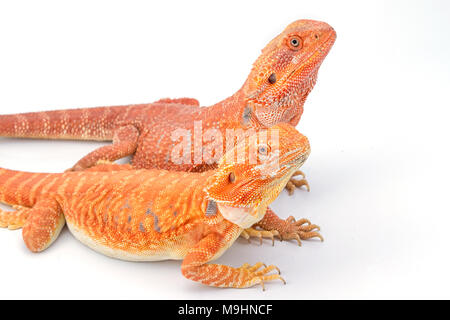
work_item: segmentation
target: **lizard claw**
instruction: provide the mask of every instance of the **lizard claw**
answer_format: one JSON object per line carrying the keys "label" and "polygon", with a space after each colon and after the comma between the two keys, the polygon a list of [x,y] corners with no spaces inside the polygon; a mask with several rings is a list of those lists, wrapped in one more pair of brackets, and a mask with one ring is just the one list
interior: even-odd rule
{"label": "lizard claw", "polygon": [[278,237],[280,241],[287,240],[296,240],[300,247],[302,244],[301,240],[305,240],[313,238],[318,238],[322,241],[324,240],[321,234],[319,232],[320,228],[317,224],[312,224],[308,219],[304,218],[297,221],[293,216],[289,216],[286,220],[281,220],[270,227],[274,228],[270,230],[260,230],[252,227],[242,230],[241,236],[250,242],[250,238],[253,237],[259,238],[260,244],[261,246],[264,238],[268,238],[272,240],[272,245],[273,247],[275,242],[274,237]]}
{"label": "lizard claw", "polygon": [[[309,184],[305,178],[305,174],[302,171],[298,170],[292,175],[285,188],[286,188],[290,196],[291,195],[294,193],[294,192],[296,188],[300,188],[303,186],[305,186],[308,192],[310,191],[310,187]],[[294,179],[293,177],[301,175],[302,177],[302,179]]]}
{"label": "lizard claw", "polygon": [[277,229],[278,235],[280,241],[287,240],[296,240],[299,246],[302,246],[301,240],[305,240],[313,238],[318,238],[322,241],[324,241],[323,236],[317,232],[320,231],[320,227],[318,225],[312,224],[309,220],[304,218],[296,221],[294,217],[290,216],[285,220],[283,222]]}
{"label": "lizard claw", "polygon": [[[265,291],[265,287],[264,283],[268,281],[275,280],[279,280],[286,284],[286,281],[280,275],[281,273],[279,268],[273,265],[265,266],[267,265],[263,263],[259,262],[252,266],[247,263],[243,265],[239,268],[244,272],[247,279],[246,282],[246,286],[251,286],[257,284],[261,284],[263,291]],[[273,270],[277,271],[277,274],[268,274]]]}
{"label": "lizard claw", "polygon": [[277,230],[265,231],[267,230],[259,230],[252,228],[247,228],[242,231],[241,236],[242,237],[246,239],[250,242],[250,237],[255,237],[259,238],[260,244],[261,246],[263,242],[263,238],[268,238],[272,240],[272,246],[274,246],[275,241],[274,236],[279,236],[279,234]]}
{"label": "lizard claw", "polygon": [[29,213],[29,208],[25,207],[19,206],[14,205],[13,208],[17,211],[5,211],[0,209],[0,228],[7,228],[10,230],[14,230],[22,228],[26,221],[28,217]]}
{"label": "lizard claw", "polygon": [[[299,246],[303,246],[301,240],[305,240],[313,238],[319,238],[323,243],[324,239],[323,236],[319,233],[315,231],[302,231],[298,230],[294,232],[286,232],[281,234],[280,237],[283,240],[295,240],[297,241]],[[314,227],[318,227],[314,225]]]}

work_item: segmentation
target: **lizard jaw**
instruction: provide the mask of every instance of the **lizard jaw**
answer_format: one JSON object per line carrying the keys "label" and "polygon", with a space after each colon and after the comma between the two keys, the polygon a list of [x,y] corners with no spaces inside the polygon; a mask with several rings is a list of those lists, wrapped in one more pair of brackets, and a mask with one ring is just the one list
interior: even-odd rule
{"label": "lizard jaw", "polygon": [[249,207],[236,207],[230,206],[223,204],[217,203],[219,211],[224,218],[229,221],[237,225],[242,228],[248,228],[262,219],[263,215],[260,217],[254,215],[255,208]]}
{"label": "lizard jaw", "polygon": [[228,204],[217,202],[217,206],[218,210],[223,217],[225,219],[235,224],[244,229],[248,228],[260,221],[265,215],[268,204],[275,200],[276,198],[283,189],[289,180],[293,172],[301,166],[297,166],[288,169],[286,173],[268,186],[271,191],[266,194],[262,201],[250,206],[233,206]]}

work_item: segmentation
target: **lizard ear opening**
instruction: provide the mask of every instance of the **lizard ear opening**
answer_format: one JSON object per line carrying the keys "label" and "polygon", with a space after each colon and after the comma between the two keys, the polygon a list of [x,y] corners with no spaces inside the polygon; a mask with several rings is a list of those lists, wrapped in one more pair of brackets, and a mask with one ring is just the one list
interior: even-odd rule
{"label": "lizard ear opening", "polygon": [[233,183],[237,180],[236,179],[234,172],[231,172],[228,177],[229,178],[229,182],[232,183]]}

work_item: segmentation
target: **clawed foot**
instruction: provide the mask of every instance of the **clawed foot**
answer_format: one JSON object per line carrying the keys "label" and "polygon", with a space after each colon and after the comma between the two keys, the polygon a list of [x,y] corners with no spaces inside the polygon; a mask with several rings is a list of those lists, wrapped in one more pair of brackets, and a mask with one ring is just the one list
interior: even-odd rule
{"label": "clawed foot", "polygon": [[[294,193],[294,192],[296,188],[300,188],[303,186],[305,186],[307,191],[309,192],[310,191],[310,187],[306,179],[305,180],[305,175],[302,171],[298,170],[292,175],[285,188],[286,188],[290,196],[291,195]],[[293,177],[301,175],[302,177],[302,179],[294,179]]]}
{"label": "clawed foot", "polygon": [[274,236],[279,236],[279,234],[277,230],[265,231],[267,230],[259,230],[252,228],[247,228],[242,231],[241,236],[246,239],[250,242],[250,238],[252,237],[256,237],[260,239],[260,243],[262,246],[263,238],[270,238],[272,241],[272,246],[274,246]]}
{"label": "clawed foot", "polygon": [[291,216],[284,220],[284,224],[279,227],[278,231],[280,240],[293,240],[293,239],[297,240],[299,246],[301,246],[301,240],[305,240],[313,238],[318,238],[322,241],[324,240],[322,236],[318,232],[320,229],[320,227],[316,225],[311,223],[308,219],[301,219],[297,221]]}
{"label": "clawed foot", "polygon": [[7,228],[10,230],[14,230],[22,228],[25,223],[27,218],[28,218],[29,212],[29,208],[18,206],[13,206],[11,207],[17,211],[5,211],[0,209],[0,228]]}
{"label": "clawed foot", "polygon": [[[265,266],[267,265],[263,263],[259,262],[252,266],[247,263],[243,265],[238,269],[242,270],[245,274],[245,286],[248,287],[252,286],[256,284],[261,284],[263,291],[265,290],[264,282],[275,280],[281,280],[286,285],[286,281],[280,276],[281,272],[280,272],[279,268],[273,265]],[[274,270],[277,270],[277,274],[267,274]]]}
{"label": "clawed foot", "polygon": [[253,237],[259,238],[261,245],[263,238],[268,238],[272,240],[272,245],[274,245],[274,240],[275,236],[281,240],[279,241],[288,240],[296,240],[299,246],[303,245],[302,244],[301,240],[305,240],[313,238],[318,238],[322,241],[324,240],[322,236],[318,231],[320,231],[320,226],[313,224],[307,219],[301,219],[296,221],[294,217],[290,216],[285,220],[281,220],[281,223],[277,223],[274,229],[269,231],[256,229],[252,227],[242,231],[241,236],[246,239],[250,242],[250,238]]}

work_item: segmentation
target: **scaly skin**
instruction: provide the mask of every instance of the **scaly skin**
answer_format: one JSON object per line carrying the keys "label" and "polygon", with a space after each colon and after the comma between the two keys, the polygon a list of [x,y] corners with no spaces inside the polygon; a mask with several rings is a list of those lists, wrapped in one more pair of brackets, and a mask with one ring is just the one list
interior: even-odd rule
{"label": "scaly skin", "polygon": [[[253,128],[257,130],[281,123],[289,123],[294,126],[298,123],[303,111],[303,105],[316,80],[319,67],[334,43],[336,34],[332,27],[323,22],[308,20],[298,20],[290,25],[264,48],[261,55],[256,61],[250,74],[241,89],[232,96],[212,106],[199,108],[198,100],[188,98],[176,99],[165,99],[149,104],[42,112],[0,116],[0,136],[49,139],[104,140],[112,140],[114,144],[97,149],[82,159],[72,169],[81,170],[93,166],[100,160],[113,161],[126,156],[133,155],[132,163],[135,168],[151,168],[184,171],[203,171],[217,166],[205,164],[205,159],[200,156],[199,163],[174,164],[170,159],[174,143],[170,135],[177,129],[186,129],[193,133],[195,123],[201,121],[203,131],[214,128],[220,130],[222,137],[226,136],[226,129],[244,129]],[[194,159],[194,148],[192,148],[192,159]],[[288,184],[291,190],[294,184]]]}
{"label": "scaly skin", "polygon": [[[54,139],[114,140],[112,145],[97,149],[79,161],[72,169],[76,171],[91,167],[101,160],[112,161],[133,154],[132,164],[136,168],[152,168],[183,171],[203,171],[216,168],[216,163],[207,164],[204,157],[200,157],[199,163],[176,164],[170,160],[174,144],[170,135],[177,129],[185,129],[195,132],[193,124],[201,122],[203,132],[216,127],[225,138],[227,129],[244,130],[251,128],[258,130],[279,123],[287,122],[295,126],[299,121],[303,111],[303,105],[316,80],[319,67],[331,48],[336,38],[336,32],[326,23],[309,20],[300,20],[291,24],[264,48],[242,88],[234,95],[212,106],[199,108],[198,100],[188,98],[174,99],[163,99],[151,104],[54,111],[0,116],[0,136]],[[309,227],[296,226],[294,221],[277,218],[268,223],[258,226],[283,239],[296,239],[300,245],[299,233]],[[298,180],[291,178],[286,187],[291,195],[295,187],[309,186],[302,172],[298,171],[292,175],[302,174],[304,179]],[[268,234],[248,230],[244,235],[269,236]],[[195,159],[193,142],[190,159]],[[299,45],[295,47],[291,42],[296,40]]]}
{"label": "scaly skin", "polygon": [[[274,237],[277,237],[281,240],[296,240],[299,246],[302,245],[301,240],[305,240],[313,238],[318,238],[323,242],[323,238],[318,232],[320,227],[312,223],[307,219],[301,219],[297,221],[291,216],[284,220],[277,216],[273,210],[268,207],[264,218],[250,228],[245,229],[241,234],[242,237],[250,241],[251,237],[259,238],[261,245],[263,238],[270,238],[272,241],[272,245],[274,245]],[[133,170],[133,166],[129,164],[118,164],[101,160],[95,166],[84,170],[85,171],[102,171],[107,172],[127,170]],[[8,227],[7,223],[3,226],[11,229],[15,229],[15,224],[10,212],[4,212],[12,220]],[[292,175],[296,175],[296,173],[303,174],[299,169]],[[291,178],[288,184],[294,179]],[[0,217],[0,227],[2,226]]]}
{"label": "scaly skin", "polygon": [[[261,268],[264,264],[258,263],[252,267],[246,264],[238,268],[210,263],[228,249],[244,229],[264,220],[268,205],[277,197],[293,173],[303,164],[310,152],[308,140],[287,123],[269,128],[269,137],[277,131],[280,142],[272,141],[265,143],[257,163],[252,164],[247,157],[245,162],[236,162],[229,152],[224,156],[217,169],[199,173],[194,173],[160,170],[128,170],[124,167],[111,171],[107,164],[81,172],[70,172],[55,174],[27,173],[0,169],[0,202],[15,205],[19,212],[0,215],[0,221],[5,226],[12,222],[15,228],[23,227],[23,238],[28,248],[34,252],[42,251],[56,239],[65,222],[76,238],[95,250],[118,259],[149,261],[171,259],[182,259],[181,272],[187,278],[210,286],[243,288],[277,279],[284,281],[278,274],[269,274],[273,270],[279,270],[274,266]],[[233,148],[250,156],[249,144],[242,141]]]}

